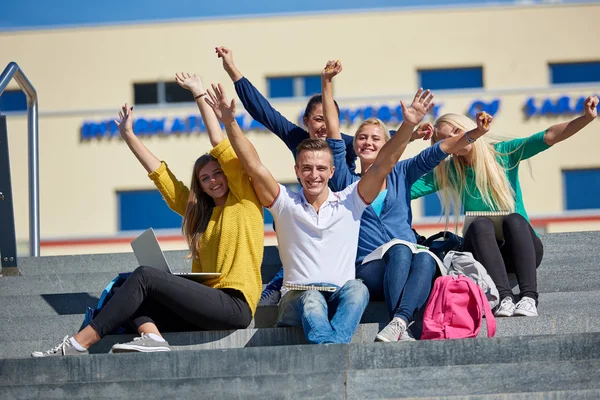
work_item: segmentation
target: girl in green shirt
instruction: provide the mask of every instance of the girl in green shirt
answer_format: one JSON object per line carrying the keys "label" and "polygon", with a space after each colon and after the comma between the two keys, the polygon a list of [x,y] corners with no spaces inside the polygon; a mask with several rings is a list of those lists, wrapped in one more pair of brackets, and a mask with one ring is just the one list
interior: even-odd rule
{"label": "girl in green shirt", "polygon": [[[414,184],[411,189],[411,198],[415,199],[438,191],[448,226],[450,211],[454,212],[456,230],[461,208],[465,211],[508,211],[502,223],[503,241],[497,240],[493,223],[489,219],[480,217],[472,222],[465,233],[464,250],[473,253],[474,258],[484,265],[498,288],[502,301],[495,313],[496,316],[537,316],[537,283],[536,268],[540,265],[543,254],[543,245],[530,224],[524,205],[517,170],[521,161],[529,158],[574,135],[597,117],[598,96],[587,97],[584,103],[584,115],[573,120],[552,126],[546,130],[525,138],[516,139],[491,145],[483,141],[472,140],[470,145],[456,153]],[[440,140],[467,132],[475,127],[475,122],[462,114],[445,114],[433,124],[422,124],[418,130],[424,134],[432,132],[432,145]],[[508,278],[510,272],[516,273],[521,295],[519,301],[515,304]]]}

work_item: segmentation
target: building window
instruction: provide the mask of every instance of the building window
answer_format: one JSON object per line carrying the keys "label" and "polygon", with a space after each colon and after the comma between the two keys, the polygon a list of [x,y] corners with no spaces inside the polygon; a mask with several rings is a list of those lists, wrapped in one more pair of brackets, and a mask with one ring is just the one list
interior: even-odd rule
{"label": "building window", "polygon": [[306,76],[276,77],[267,77],[268,98],[285,98],[311,96],[321,92],[321,79],[320,75],[308,75]]}
{"label": "building window", "polygon": [[441,203],[437,194],[433,193],[423,197],[423,203],[422,201],[423,209],[423,216],[427,217],[440,216],[442,211]]}
{"label": "building window", "polygon": [[584,169],[580,170],[563,170],[563,174],[565,206],[566,211],[567,210],[600,209],[600,169]]}
{"label": "building window", "polygon": [[192,94],[187,90],[182,88],[175,82],[150,82],[146,83],[134,83],[134,103],[138,105],[153,104],[178,103],[185,103],[194,102]]}
{"label": "building window", "polygon": [[157,83],[134,83],[134,104],[140,104],[138,105],[149,104],[158,104],[158,87]]}
{"label": "building window", "polygon": [[425,89],[438,90],[449,89],[484,88],[483,77],[483,67],[465,67],[463,68],[424,69],[418,70],[420,86]]}
{"label": "building window", "polygon": [[144,230],[150,227],[157,229],[181,228],[182,221],[182,217],[170,210],[159,191],[155,189],[150,190],[117,191],[118,213],[118,227],[119,231],[137,230]]}
{"label": "building window", "polygon": [[27,101],[25,93],[19,89],[14,90],[5,90],[0,96],[0,112],[10,112],[27,111]]}
{"label": "building window", "polygon": [[549,64],[551,81],[552,84],[578,83],[587,82],[600,82],[600,61],[596,61],[594,62],[584,62],[562,63],[553,63]]}

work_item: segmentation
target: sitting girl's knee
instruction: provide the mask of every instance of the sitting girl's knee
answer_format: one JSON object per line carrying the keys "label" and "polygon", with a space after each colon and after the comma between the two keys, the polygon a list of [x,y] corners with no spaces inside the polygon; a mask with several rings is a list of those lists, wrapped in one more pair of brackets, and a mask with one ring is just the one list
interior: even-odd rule
{"label": "sitting girl's knee", "polygon": [[503,226],[508,227],[518,227],[519,229],[528,225],[529,225],[528,221],[521,215],[517,213],[513,213],[506,216],[503,221]]}
{"label": "sitting girl's knee", "polygon": [[493,222],[487,218],[482,217],[478,217],[470,224],[465,234],[465,238],[468,235],[473,235],[478,236],[483,233],[491,232],[495,232],[495,230]]}

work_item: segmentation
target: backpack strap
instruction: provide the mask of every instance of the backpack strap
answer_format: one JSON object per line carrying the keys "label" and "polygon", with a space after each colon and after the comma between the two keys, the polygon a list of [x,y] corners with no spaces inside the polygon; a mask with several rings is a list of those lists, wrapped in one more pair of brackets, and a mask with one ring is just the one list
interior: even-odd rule
{"label": "backpack strap", "polygon": [[496,332],[496,321],[494,316],[492,312],[488,301],[483,291],[480,287],[476,285],[479,290],[478,291],[480,297],[480,301],[483,305],[483,310],[486,322],[487,330],[487,334],[488,338],[494,337]]}

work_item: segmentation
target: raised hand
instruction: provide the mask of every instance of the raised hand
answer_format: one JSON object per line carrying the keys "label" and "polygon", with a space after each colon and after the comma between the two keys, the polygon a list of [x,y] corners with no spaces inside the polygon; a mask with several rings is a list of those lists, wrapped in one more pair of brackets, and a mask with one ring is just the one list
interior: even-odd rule
{"label": "raised hand", "polygon": [[233,59],[233,52],[229,49],[225,47],[221,46],[219,47],[215,47],[215,51],[218,56],[218,58],[221,58],[223,63],[223,67],[226,71],[231,69],[235,67],[235,65]]}
{"label": "raised hand", "polygon": [[183,73],[176,73],[175,78],[176,82],[183,88],[190,91],[195,97],[203,93],[204,93],[204,87],[201,78],[195,74],[191,75],[188,73],[181,72]]}
{"label": "raised hand", "polygon": [[430,140],[432,136],[434,131],[434,127],[431,123],[427,122],[420,125],[417,128],[413,133],[411,137],[411,141],[417,140],[421,139],[425,141]]}
{"label": "raised hand", "polygon": [[493,117],[485,112],[486,111],[483,111],[476,114],[476,118],[477,128],[478,132],[482,135],[486,134],[490,129],[490,125],[493,120]]}
{"label": "raised hand", "polygon": [[584,115],[590,118],[591,119],[595,119],[597,116],[597,107],[599,103],[599,98],[596,96],[591,96],[587,98],[586,98],[584,102]]}
{"label": "raised hand", "polygon": [[434,96],[430,90],[423,91],[421,87],[417,92],[410,107],[406,107],[402,101],[400,101],[403,117],[403,121],[408,124],[415,126],[419,124],[428,112],[433,108],[434,104],[433,100]]}
{"label": "raised hand", "polygon": [[235,100],[233,99],[229,102],[226,97],[224,90],[220,82],[218,85],[212,84],[212,92],[209,88],[207,91],[209,97],[205,99],[210,106],[213,110],[218,119],[224,124],[232,123],[235,119]]}
{"label": "raised hand", "polygon": [[338,60],[329,60],[324,68],[321,73],[322,77],[328,80],[331,80],[342,71],[343,68],[341,62]]}
{"label": "raised hand", "polygon": [[118,127],[121,137],[125,139],[129,136],[134,134],[133,131],[133,106],[129,107],[127,103],[125,103],[119,112],[119,119],[114,121]]}

